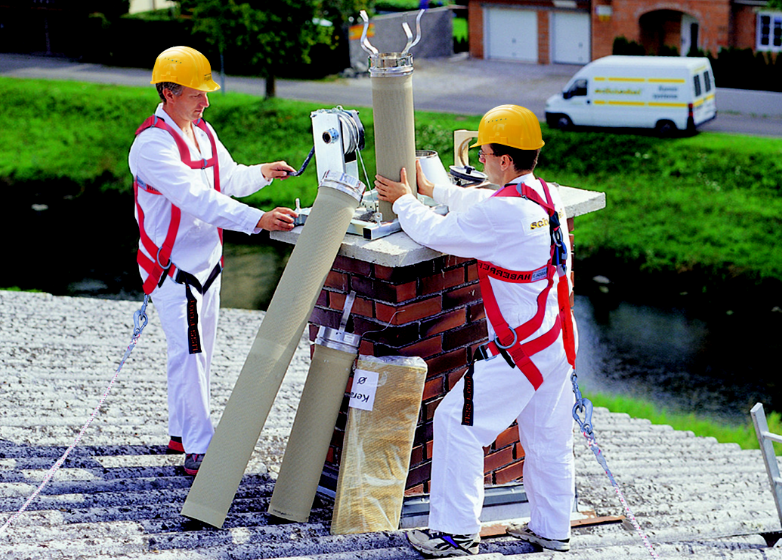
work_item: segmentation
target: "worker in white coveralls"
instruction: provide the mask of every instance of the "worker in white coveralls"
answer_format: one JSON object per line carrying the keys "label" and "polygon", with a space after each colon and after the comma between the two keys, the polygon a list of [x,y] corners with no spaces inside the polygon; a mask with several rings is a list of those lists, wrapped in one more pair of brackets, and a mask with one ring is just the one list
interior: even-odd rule
{"label": "worker in white coveralls", "polygon": [[263,212],[235,200],[230,196],[246,196],[270,184],[274,178],[284,179],[295,170],[283,161],[249,166],[237,164],[219,140],[213,128],[203,120],[203,112],[209,105],[207,94],[221,87],[212,79],[210,64],[203,54],[189,47],[173,47],[160,54],[154,65],[151,84],[155,84],[162,101],[154,113],[139,128],[129,154],[129,167],[134,178],[135,212],[140,232],[138,262],[145,294],[151,295],[167,340],[168,426],[170,437],[168,452],[185,454],[185,472],[196,475],[214,431],[210,418],[210,370],[219,311],[222,262],[222,230],[227,229],[251,234],[266,230],[291,230],[296,213],[285,207]]}
{"label": "worker in white coveralls", "polygon": [[418,243],[444,253],[477,260],[481,290],[488,320],[489,342],[477,351],[466,373],[441,402],[435,412],[430,500],[429,531],[413,531],[407,534],[412,546],[429,558],[478,554],[481,526],[479,520],[484,498],[484,450],[516,419],[518,423],[520,441],[525,452],[524,483],[531,510],[529,524],[511,526],[507,533],[550,550],[569,551],[570,517],[574,502],[573,423],[571,412],[575,401],[569,377],[575,362],[575,330],[570,307],[570,247],[565,215],[557,189],[532,175],[543,143],[539,122],[531,111],[514,105],[503,105],[490,110],[480,121],[477,144],[488,181],[501,187],[497,190],[430,183],[417,165],[418,191],[448,206],[449,212],[445,217],[429,210],[412,195],[403,169],[400,183],[378,176],[375,183],[380,199],[391,202],[405,232]]}

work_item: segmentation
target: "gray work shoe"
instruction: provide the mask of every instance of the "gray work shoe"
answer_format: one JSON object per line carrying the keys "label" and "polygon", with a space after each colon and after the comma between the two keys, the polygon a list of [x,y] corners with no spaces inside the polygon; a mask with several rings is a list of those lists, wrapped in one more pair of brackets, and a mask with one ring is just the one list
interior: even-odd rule
{"label": "gray work shoe", "polygon": [[528,528],[527,524],[510,524],[507,529],[507,533],[522,540],[539,546],[551,550],[563,552],[569,551],[570,548],[569,539],[558,540],[545,538],[536,534]]}
{"label": "gray work shoe", "polygon": [[184,465],[184,469],[187,474],[193,476],[197,475],[199,469],[204,458],[204,454],[186,454]]}
{"label": "gray work shoe", "polygon": [[428,558],[436,558],[462,556],[473,555],[478,554],[479,548],[480,538],[479,534],[465,535],[448,534],[448,533],[413,530],[407,533],[407,537],[412,547]]}

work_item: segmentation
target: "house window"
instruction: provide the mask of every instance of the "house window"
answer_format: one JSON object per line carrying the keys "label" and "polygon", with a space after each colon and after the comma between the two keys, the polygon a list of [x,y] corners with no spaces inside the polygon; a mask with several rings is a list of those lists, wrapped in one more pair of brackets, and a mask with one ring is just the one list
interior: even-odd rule
{"label": "house window", "polygon": [[770,51],[782,51],[782,12],[759,12],[757,16],[757,50]]}

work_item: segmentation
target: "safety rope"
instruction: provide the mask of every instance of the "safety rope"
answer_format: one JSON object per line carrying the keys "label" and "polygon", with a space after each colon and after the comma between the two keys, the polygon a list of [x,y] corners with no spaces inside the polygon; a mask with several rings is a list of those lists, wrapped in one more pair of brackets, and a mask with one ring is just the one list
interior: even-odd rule
{"label": "safety rope", "polygon": [[102,396],[99,402],[75,439],[65,452],[49,470],[39,486],[25,502],[20,509],[9,518],[0,528],[0,534],[23,513],[53,477],[64,462],[70,453],[79,443],[87,429],[98,413],[126,361],[135,347],[142,332],[148,323],[148,318],[146,312],[146,308],[150,297],[146,294],[141,308],[134,313],[134,329],[130,344],[126,350],[124,355],[112,378]]}
{"label": "safety rope", "polygon": [[[660,559],[643,531],[628,504],[618,484],[614,478],[598,445],[593,431],[592,420],[593,405],[590,400],[582,396],[578,385],[576,371],[572,371],[571,379],[576,401],[573,408],[572,414],[586,440],[589,447],[604,470],[616,492],[618,497],[624,508],[628,518],[643,541],[646,547],[653,558]],[[584,420],[580,418],[579,414],[584,414]]]}

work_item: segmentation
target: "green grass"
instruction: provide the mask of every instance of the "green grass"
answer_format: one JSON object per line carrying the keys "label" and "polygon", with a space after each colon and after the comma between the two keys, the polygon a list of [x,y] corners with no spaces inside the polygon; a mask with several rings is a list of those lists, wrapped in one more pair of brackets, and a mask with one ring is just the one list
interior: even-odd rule
{"label": "green grass", "polygon": [[[650,420],[652,424],[669,425],[677,430],[690,431],[698,436],[707,437],[713,437],[721,443],[735,443],[744,449],[759,449],[757,437],[752,421],[748,414],[746,422],[739,425],[723,423],[697,415],[693,413],[685,414],[672,412],[665,409],[661,409],[646,401],[624,396],[597,394],[586,394],[595,407],[604,407],[613,412],[620,412],[625,413],[634,418],[642,418]],[[771,412],[766,414],[770,432],[782,435],[782,415],[777,412]],[[782,455],[782,445],[774,443],[776,455]],[[599,422],[593,427],[599,442],[600,434],[600,427]]]}
{"label": "green grass", "polygon": [[[695,274],[707,284],[717,285],[738,277],[748,286],[765,280],[782,281],[782,245],[774,240],[782,229],[782,140],[705,132],[689,138],[662,139],[644,135],[549,130],[544,124],[545,145],[537,172],[542,177],[565,185],[607,193],[607,209],[578,218],[576,235],[580,260],[600,254],[644,273]],[[44,192],[46,196],[77,196],[87,190],[114,190],[130,193],[131,183],[126,157],[136,127],[158,104],[154,88],[145,88],[0,78],[0,123],[0,178],[7,187],[26,193]],[[312,146],[310,112],[324,105],[230,93],[212,96],[207,118],[238,162],[247,164],[282,159],[298,167]],[[452,163],[452,132],[456,128],[477,129],[479,117],[416,112],[417,147],[437,150],[446,166]],[[303,176],[275,184],[246,199],[248,203],[262,207],[293,204],[297,197],[305,207],[313,202],[316,193],[315,164]],[[366,130],[366,148],[363,153],[370,184],[374,175],[374,137],[372,109],[358,108]]]}

